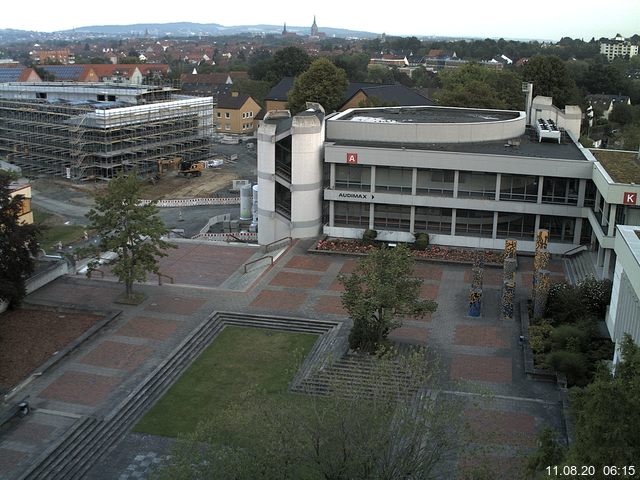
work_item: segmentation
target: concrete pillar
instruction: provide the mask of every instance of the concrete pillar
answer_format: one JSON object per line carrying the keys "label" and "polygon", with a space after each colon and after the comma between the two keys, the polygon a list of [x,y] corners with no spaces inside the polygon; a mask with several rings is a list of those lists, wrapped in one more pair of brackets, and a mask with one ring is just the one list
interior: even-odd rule
{"label": "concrete pillar", "polygon": [[454,177],[453,194],[453,198],[457,198],[458,197],[459,177],[459,172],[460,171],[456,170],[454,172]]}
{"label": "concrete pillar", "polygon": [[375,192],[375,187],[376,167],[377,166],[373,165],[371,167],[371,172],[370,177],[371,175],[371,181],[370,192],[373,193]]}
{"label": "concrete pillar", "polygon": [[587,180],[582,178],[579,182],[578,197],[578,202],[577,206],[580,207],[584,207],[585,198],[586,190],[586,184]]}
{"label": "concrete pillar", "polygon": [[330,227],[334,227],[335,207],[334,201],[332,199],[329,203],[329,225]]}
{"label": "concrete pillar", "polygon": [[331,189],[335,189],[335,165],[334,163],[330,163],[330,187]]}
{"label": "concrete pillar", "polygon": [[609,278],[610,277],[609,273],[611,262],[611,256],[612,250],[610,249],[604,249],[603,270],[602,274],[604,279],[605,278]]}
{"label": "concrete pillar", "polygon": [[537,203],[540,204],[542,203],[543,186],[544,182],[544,176],[539,176],[538,182],[539,182],[538,186],[537,199]]}
{"label": "concrete pillar", "polygon": [[[413,233],[415,232],[415,206],[411,206],[410,209],[410,232]],[[414,186],[415,188],[415,183]]]}
{"label": "concrete pillar", "polygon": [[[496,186],[495,201],[499,201],[500,200],[501,180],[501,173],[497,173],[496,178]],[[497,218],[496,221],[497,223]]]}
{"label": "concrete pillar", "polygon": [[497,237],[497,230],[498,216],[498,212],[496,211],[494,211],[493,223],[492,230],[492,239],[496,239]]}
{"label": "concrete pillar", "polygon": [[370,209],[369,214],[369,229],[374,229],[374,204],[372,203],[369,204]]}
{"label": "concrete pillar", "polygon": [[417,193],[417,168],[413,168],[412,171],[412,182],[411,193],[414,197]]}
{"label": "concrete pillar", "polygon": [[607,235],[610,236],[614,236],[615,234],[615,221],[617,210],[617,205],[615,204],[611,204],[610,206],[609,217],[609,222]]}
{"label": "concrete pillar", "polygon": [[456,209],[452,209],[451,222],[451,236],[455,236],[455,232],[456,216]]}

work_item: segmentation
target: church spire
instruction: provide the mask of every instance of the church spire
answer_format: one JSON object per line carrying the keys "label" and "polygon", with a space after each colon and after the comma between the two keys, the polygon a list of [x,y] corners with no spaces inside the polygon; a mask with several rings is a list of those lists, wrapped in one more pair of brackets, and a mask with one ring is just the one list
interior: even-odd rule
{"label": "church spire", "polygon": [[311,27],[311,36],[318,36],[318,29],[316,21],[316,16],[314,15],[313,23]]}

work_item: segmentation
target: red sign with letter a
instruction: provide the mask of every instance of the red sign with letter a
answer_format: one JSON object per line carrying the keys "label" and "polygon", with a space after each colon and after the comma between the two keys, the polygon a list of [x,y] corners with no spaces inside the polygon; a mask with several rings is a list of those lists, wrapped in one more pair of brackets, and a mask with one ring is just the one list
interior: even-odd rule
{"label": "red sign with letter a", "polygon": [[358,162],[358,154],[356,153],[347,153],[346,156],[346,163],[349,164],[357,164]]}
{"label": "red sign with letter a", "polygon": [[637,196],[638,194],[634,192],[624,192],[623,203],[623,204],[628,205],[636,205],[637,201]]}

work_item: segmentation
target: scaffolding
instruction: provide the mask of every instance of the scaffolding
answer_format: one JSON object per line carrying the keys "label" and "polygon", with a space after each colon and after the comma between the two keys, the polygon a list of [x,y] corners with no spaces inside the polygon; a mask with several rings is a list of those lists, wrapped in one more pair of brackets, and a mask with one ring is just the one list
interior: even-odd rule
{"label": "scaffolding", "polygon": [[0,92],[0,157],[21,167],[26,173],[59,176],[75,179],[110,179],[120,171],[136,170],[141,175],[155,173],[161,162],[178,157],[191,161],[207,160],[212,157],[213,113],[212,97],[188,97],[165,94],[152,96],[138,95],[139,106],[115,102],[95,102],[97,85],[90,101],[80,96],[77,101],[46,99],[35,95],[9,98]]}

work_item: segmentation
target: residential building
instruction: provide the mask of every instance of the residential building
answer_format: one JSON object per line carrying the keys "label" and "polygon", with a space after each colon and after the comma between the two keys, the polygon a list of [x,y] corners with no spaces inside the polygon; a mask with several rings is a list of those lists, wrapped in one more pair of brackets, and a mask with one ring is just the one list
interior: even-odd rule
{"label": "residential building", "polygon": [[588,104],[601,111],[603,118],[608,119],[610,114],[612,111],[614,106],[618,104],[624,104],[631,105],[630,96],[615,95],[597,94],[595,95],[589,95],[586,97]]}
{"label": "residential building", "polygon": [[606,56],[609,61],[613,60],[616,57],[622,57],[629,58],[638,55],[638,46],[631,43],[619,34],[617,34],[614,38],[609,40],[610,41],[600,43],[600,53]]}
{"label": "residential building", "polygon": [[44,71],[47,76],[47,80],[51,81],[66,82],[98,82],[99,78],[92,65],[42,65],[40,68]]}
{"label": "residential building", "polygon": [[30,52],[30,56],[34,63],[41,64],[63,64],[63,65],[75,63],[75,55],[67,47],[62,49],[52,50],[38,50]]}
{"label": "residential building", "polygon": [[294,77],[284,77],[270,90],[264,100],[265,106],[265,111],[286,110],[288,103],[288,93],[293,87],[294,81]]}
{"label": "residential building", "polygon": [[110,179],[120,171],[135,169],[141,174],[156,172],[160,161],[179,157],[189,160],[208,160],[212,153],[213,117],[213,102],[211,97],[189,97],[177,94],[178,90],[166,87],[123,85],[123,84],[42,82],[38,83],[0,83],[0,158],[17,165],[30,174],[45,174],[77,179],[93,178]]}
{"label": "residential building", "polygon": [[612,295],[606,318],[606,322],[611,339],[616,345],[613,362],[617,363],[620,359],[620,345],[625,333],[629,334],[635,343],[640,345],[640,226],[618,225],[615,241],[616,264],[613,278]]}
{"label": "residential building", "polygon": [[351,83],[347,92],[347,100],[337,111],[344,111],[350,108],[365,106],[417,106],[434,105],[435,103],[415,90],[400,84],[387,85],[383,84],[355,84]]}
{"label": "residential building", "polygon": [[259,113],[261,108],[257,102],[247,94],[241,94],[234,91],[229,95],[223,95],[218,97],[218,102],[214,111],[218,132],[226,134],[252,135],[256,128],[256,117]]}
{"label": "residential building", "polygon": [[38,82],[42,80],[34,69],[25,67],[19,64],[12,64],[10,65],[0,64],[0,83],[7,82]]}
{"label": "residential building", "polygon": [[[333,237],[360,238],[366,229],[376,229],[380,240],[394,242],[412,242],[417,233],[427,232],[435,244],[502,250],[506,238],[517,239],[519,252],[535,251],[535,232],[542,227],[550,231],[549,252],[560,254],[580,246],[591,250],[600,276],[610,277],[615,263],[614,243],[616,224],[640,223],[640,210],[637,198],[640,193],[640,176],[614,179],[609,171],[616,171],[615,162],[599,162],[600,152],[583,148],[577,140],[580,131],[581,111],[576,105],[557,110],[549,97],[535,97],[527,112],[425,106],[418,107],[353,108],[326,118],[319,108],[305,112],[303,118],[267,115],[258,133],[258,145],[259,225],[259,243],[267,243],[282,237],[323,234]],[[316,192],[316,185],[323,185],[321,193],[298,204],[301,192]]]}

